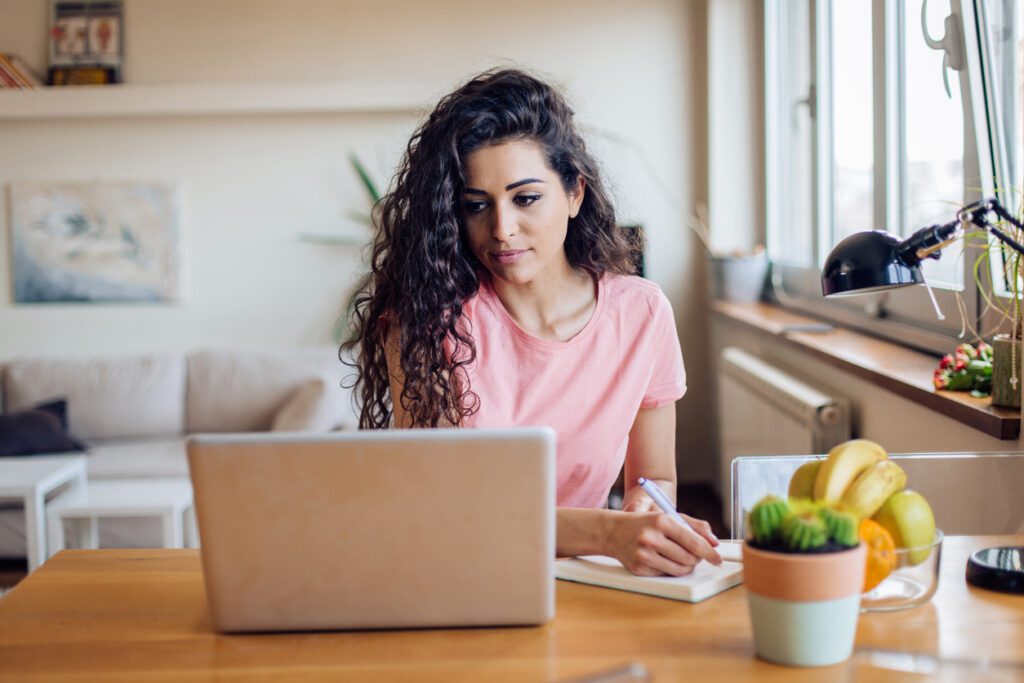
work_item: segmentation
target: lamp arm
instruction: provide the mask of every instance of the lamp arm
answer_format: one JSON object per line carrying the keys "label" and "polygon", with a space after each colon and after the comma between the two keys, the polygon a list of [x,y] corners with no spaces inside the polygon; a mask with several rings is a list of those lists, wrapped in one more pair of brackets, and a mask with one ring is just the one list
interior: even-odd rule
{"label": "lamp arm", "polygon": [[1024,256],[1024,246],[1005,233],[1001,231],[993,225],[989,224],[984,228],[1002,242],[1018,253]]}
{"label": "lamp arm", "polygon": [[1002,219],[1010,223],[1019,229],[1024,231],[1024,225],[1004,208],[997,199],[985,199],[968,206],[961,210],[957,216],[961,219],[966,219],[993,235],[1003,243],[1018,253],[1024,256],[1024,246],[1009,235],[998,228],[989,221],[987,215],[990,212],[994,213]]}

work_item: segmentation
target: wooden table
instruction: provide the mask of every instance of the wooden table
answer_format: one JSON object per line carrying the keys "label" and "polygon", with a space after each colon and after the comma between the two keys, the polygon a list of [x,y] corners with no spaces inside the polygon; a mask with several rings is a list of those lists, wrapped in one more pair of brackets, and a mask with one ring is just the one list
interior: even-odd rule
{"label": "wooden table", "polygon": [[[521,628],[223,636],[211,631],[197,550],[88,550],[61,552],[0,600],[0,680],[61,680],[146,681],[191,678],[391,681],[395,680],[554,681],[595,673],[633,661],[644,663],[656,681],[709,680],[718,683],[753,680],[792,681],[848,680],[847,664],[821,669],[794,669],[767,664],[754,657],[744,589],[740,586],[696,605],[558,581],[556,620],[545,627]],[[963,575],[968,552],[979,547],[1024,543],[1024,535],[946,538],[939,590],[930,604],[902,612],[861,615],[857,638],[858,647],[920,652],[950,658],[986,658],[1024,664],[1024,596],[995,593],[967,586]]]}

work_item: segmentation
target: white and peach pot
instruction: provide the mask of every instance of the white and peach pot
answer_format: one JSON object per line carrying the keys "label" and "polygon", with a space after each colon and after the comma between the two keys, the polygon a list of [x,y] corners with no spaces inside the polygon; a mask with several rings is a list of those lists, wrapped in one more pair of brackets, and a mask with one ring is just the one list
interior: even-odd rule
{"label": "white and peach pot", "polygon": [[845,661],[852,653],[855,637],[865,570],[866,550],[863,544],[845,551],[809,554],[773,552],[757,549],[744,542],[743,549],[744,579],[757,656],[768,661],[789,666],[825,666]]}

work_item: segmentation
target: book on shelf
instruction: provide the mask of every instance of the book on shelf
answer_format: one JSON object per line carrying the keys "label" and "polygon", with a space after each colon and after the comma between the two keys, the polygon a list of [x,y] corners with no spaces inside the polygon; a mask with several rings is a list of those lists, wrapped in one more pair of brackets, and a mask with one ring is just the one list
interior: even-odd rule
{"label": "book on shelf", "polygon": [[20,87],[12,75],[8,74],[2,64],[0,64],[0,89],[20,89]]}
{"label": "book on shelf", "polygon": [[7,88],[30,89],[42,86],[43,82],[29,66],[17,55],[9,53],[0,53],[0,86]]}
{"label": "book on shelf", "polygon": [[46,85],[44,79],[40,77],[38,72],[33,69],[20,57],[17,54],[7,53],[6,56],[13,66],[29,83],[31,87],[42,87]]}

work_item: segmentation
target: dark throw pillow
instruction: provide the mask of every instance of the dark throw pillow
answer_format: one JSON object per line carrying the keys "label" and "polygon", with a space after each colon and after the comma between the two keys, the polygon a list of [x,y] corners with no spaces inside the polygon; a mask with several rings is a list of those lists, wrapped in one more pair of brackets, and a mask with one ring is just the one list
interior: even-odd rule
{"label": "dark throw pillow", "polygon": [[82,444],[67,433],[66,412],[66,400],[60,399],[20,412],[8,414],[0,414],[0,456],[17,456],[69,452],[86,450]]}

